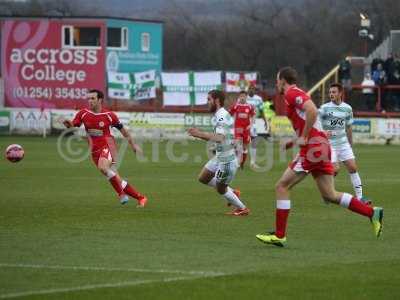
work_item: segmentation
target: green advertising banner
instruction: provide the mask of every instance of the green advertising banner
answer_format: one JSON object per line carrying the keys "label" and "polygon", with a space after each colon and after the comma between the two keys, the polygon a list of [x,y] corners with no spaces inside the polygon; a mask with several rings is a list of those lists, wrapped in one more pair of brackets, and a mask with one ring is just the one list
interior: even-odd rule
{"label": "green advertising banner", "polygon": [[0,111],[0,134],[9,134],[10,132],[10,112],[8,111]]}

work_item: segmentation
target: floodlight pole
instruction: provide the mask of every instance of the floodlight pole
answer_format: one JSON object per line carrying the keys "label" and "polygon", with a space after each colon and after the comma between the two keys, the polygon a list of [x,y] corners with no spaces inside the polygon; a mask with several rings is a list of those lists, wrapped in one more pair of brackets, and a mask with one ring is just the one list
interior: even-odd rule
{"label": "floodlight pole", "polygon": [[368,16],[364,13],[360,13],[360,24],[361,28],[358,33],[359,37],[363,40],[362,49],[362,51],[364,55],[364,57],[367,57],[368,55],[368,38],[369,40],[371,36],[369,30],[370,30],[371,22]]}

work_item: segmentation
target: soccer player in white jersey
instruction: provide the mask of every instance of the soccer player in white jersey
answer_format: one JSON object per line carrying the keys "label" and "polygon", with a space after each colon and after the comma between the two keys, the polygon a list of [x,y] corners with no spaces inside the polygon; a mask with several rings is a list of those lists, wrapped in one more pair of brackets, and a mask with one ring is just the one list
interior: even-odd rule
{"label": "soccer player in white jersey", "polygon": [[330,86],[329,95],[331,101],[322,105],[319,110],[319,114],[323,128],[327,134],[330,143],[332,148],[332,156],[331,158],[335,168],[335,173],[337,173],[340,167],[339,162],[342,162],[346,167],[349,173],[352,184],[357,198],[365,202],[367,201],[363,197],[361,180],[357,168],[352,148],[352,132],[353,114],[352,107],[346,103],[343,102],[343,89],[342,85],[338,83],[335,83]]}
{"label": "soccer player in white jersey", "polygon": [[255,94],[256,88],[252,85],[249,87],[247,100],[246,102],[250,104],[254,107],[255,114],[255,118],[253,120],[250,131],[251,141],[249,152],[250,152],[250,166],[253,168],[257,167],[256,166],[256,161],[257,133],[256,124],[255,122],[256,118],[261,117],[264,119],[265,124],[269,123],[268,122],[265,117],[264,114],[263,110],[264,104],[261,97]]}
{"label": "soccer player in white jersey", "polygon": [[229,113],[224,107],[225,95],[222,91],[216,90],[211,90],[208,94],[207,98],[210,111],[215,113],[215,122],[214,133],[200,131],[197,127],[188,129],[188,135],[208,141],[212,141],[216,143],[216,153],[215,157],[208,161],[202,170],[199,176],[199,181],[216,189],[221,195],[235,208],[227,214],[234,216],[244,216],[248,215],[250,211],[239,198],[237,193],[229,186],[235,175],[238,168],[238,163],[234,147],[233,130],[233,119]]}

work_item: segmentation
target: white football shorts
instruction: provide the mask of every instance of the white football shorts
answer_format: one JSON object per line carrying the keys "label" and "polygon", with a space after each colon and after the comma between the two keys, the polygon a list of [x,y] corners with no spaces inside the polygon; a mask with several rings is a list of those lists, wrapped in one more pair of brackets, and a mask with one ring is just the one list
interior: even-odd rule
{"label": "white football shorts", "polygon": [[257,137],[257,131],[256,126],[257,125],[253,124],[250,129],[250,137],[254,138]]}
{"label": "white football shorts", "polygon": [[346,161],[351,159],[355,159],[355,158],[351,145],[348,143],[345,144],[333,147],[335,146],[332,146],[331,148],[332,152],[331,153],[331,162],[333,163]]}
{"label": "white football shorts", "polygon": [[216,181],[219,183],[227,184],[227,185],[233,180],[238,168],[238,163],[237,159],[232,160],[234,161],[226,162],[222,162],[218,161],[216,157],[214,157],[206,163],[205,168],[209,170],[211,172],[215,173]]}

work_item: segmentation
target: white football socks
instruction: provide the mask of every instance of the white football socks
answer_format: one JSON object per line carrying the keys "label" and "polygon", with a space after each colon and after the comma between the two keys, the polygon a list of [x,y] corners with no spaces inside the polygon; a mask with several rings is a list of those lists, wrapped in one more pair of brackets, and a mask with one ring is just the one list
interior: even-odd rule
{"label": "white football socks", "polygon": [[343,193],[342,195],[339,203],[341,207],[348,208],[353,197],[353,196],[347,193]]}
{"label": "white football socks", "polygon": [[237,196],[237,195],[233,193],[232,189],[228,188],[226,193],[223,196],[226,200],[234,206],[238,208],[243,209],[245,208],[245,206],[240,200]]}
{"label": "white football socks", "polygon": [[[227,189],[227,191],[223,196],[226,200],[234,206],[241,209],[245,208],[245,206],[240,200],[234,192],[232,188],[228,186]],[[215,188],[216,186],[216,178],[214,177],[206,184],[209,185],[211,187]]]}
{"label": "white football socks", "polygon": [[249,148],[250,158],[250,162],[251,164],[255,164],[256,162],[256,148],[251,146],[251,144]]}
{"label": "white football socks", "polygon": [[359,172],[354,172],[356,173],[350,173],[350,176],[353,187],[357,198],[360,199],[362,198],[363,194],[362,189],[362,185],[360,177],[358,173]]}

